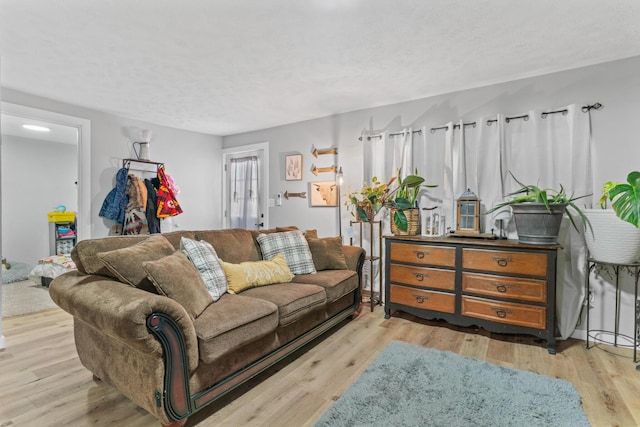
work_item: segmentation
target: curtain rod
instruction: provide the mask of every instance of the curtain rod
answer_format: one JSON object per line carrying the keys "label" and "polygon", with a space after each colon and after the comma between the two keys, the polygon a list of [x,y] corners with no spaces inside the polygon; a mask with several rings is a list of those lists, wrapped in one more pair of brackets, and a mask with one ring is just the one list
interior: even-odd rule
{"label": "curtain rod", "polygon": [[[598,110],[604,107],[601,103],[597,102],[591,105],[586,105],[581,108],[582,112],[586,113],[593,109]],[[545,112],[541,112],[541,118],[545,119],[548,115],[555,114],[559,114],[566,115],[568,112],[567,108],[562,110],[558,110]],[[508,123],[512,120],[522,119],[525,121],[529,121],[529,115],[525,113],[525,115],[506,117],[504,122]],[[429,131],[433,134],[438,130],[448,129],[448,126],[432,127]],[[373,138],[381,138],[383,134],[376,134],[374,135],[367,136],[367,140],[371,140]],[[492,123],[497,122],[497,119],[488,119],[486,124],[490,127]],[[468,123],[463,123],[464,126],[471,126],[476,127],[476,122],[472,122]],[[394,136],[403,134],[403,132],[390,133],[389,136]],[[456,129],[460,128],[460,124],[456,124],[452,127]],[[411,133],[421,133],[421,130],[416,130]],[[363,139],[361,135],[358,139],[362,141]]]}
{"label": "curtain rod", "polygon": [[[371,140],[373,138],[381,138],[382,136],[382,134],[377,134],[373,135],[367,136],[367,140]],[[404,132],[393,132],[395,133],[390,133],[389,136],[395,136],[404,134]],[[412,133],[420,133],[423,131],[420,129],[416,130],[413,130]],[[358,139],[361,141],[363,140],[362,136],[361,135]]]}

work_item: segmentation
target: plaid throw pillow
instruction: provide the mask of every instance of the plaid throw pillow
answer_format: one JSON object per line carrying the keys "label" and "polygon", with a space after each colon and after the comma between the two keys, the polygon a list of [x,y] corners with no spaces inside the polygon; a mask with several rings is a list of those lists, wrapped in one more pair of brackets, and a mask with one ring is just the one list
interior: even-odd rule
{"label": "plaid throw pillow", "polygon": [[180,243],[180,249],[189,259],[197,269],[205,284],[209,293],[215,302],[227,291],[228,285],[225,273],[220,263],[216,252],[212,245],[205,241],[198,241],[188,238],[182,237]]}
{"label": "plaid throw pillow", "polygon": [[311,253],[306,239],[301,231],[291,231],[287,232],[283,232],[267,234],[260,234],[256,239],[259,245],[264,259],[269,260],[275,257],[278,253],[282,253],[289,268],[293,274],[311,274],[316,273]]}

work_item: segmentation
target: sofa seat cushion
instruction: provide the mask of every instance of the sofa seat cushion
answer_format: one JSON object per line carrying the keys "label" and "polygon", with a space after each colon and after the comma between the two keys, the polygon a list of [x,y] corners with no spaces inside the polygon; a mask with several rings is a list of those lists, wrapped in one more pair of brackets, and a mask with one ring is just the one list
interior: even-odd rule
{"label": "sofa seat cushion", "polygon": [[216,303],[208,306],[193,322],[198,340],[199,355],[201,360],[206,363],[211,363],[218,358],[262,337],[274,332],[278,325],[278,309],[276,305],[266,300],[256,299],[241,295],[224,294]]}
{"label": "sofa seat cushion", "polygon": [[271,302],[277,306],[279,315],[279,324],[283,326],[294,322],[315,308],[324,306],[326,302],[326,294],[323,287],[310,284],[290,283],[282,283],[246,290],[241,295]]}
{"label": "sofa seat cushion", "polygon": [[325,288],[328,303],[333,302],[353,291],[359,286],[358,276],[356,272],[352,270],[324,270],[314,274],[296,275],[292,282],[300,284],[311,284],[321,286]]}

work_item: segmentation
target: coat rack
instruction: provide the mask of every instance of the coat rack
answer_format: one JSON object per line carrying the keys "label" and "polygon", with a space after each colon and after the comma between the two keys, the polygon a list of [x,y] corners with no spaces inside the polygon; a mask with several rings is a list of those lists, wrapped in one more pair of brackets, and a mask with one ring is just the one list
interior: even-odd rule
{"label": "coat rack", "polygon": [[132,163],[137,163],[150,165],[154,165],[156,166],[156,170],[160,168],[164,167],[164,163],[151,161],[149,160],[142,160],[138,159],[126,158],[127,159],[123,159],[122,166],[124,168],[148,172],[155,172],[155,169],[154,171],[150,171],[146,169],[130,168],[132,167],[130,167]]}

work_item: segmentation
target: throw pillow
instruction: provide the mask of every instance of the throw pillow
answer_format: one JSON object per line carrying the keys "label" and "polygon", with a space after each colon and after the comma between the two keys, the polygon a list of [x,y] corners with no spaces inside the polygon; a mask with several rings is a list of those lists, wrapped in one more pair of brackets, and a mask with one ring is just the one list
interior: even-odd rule
{"label": "throw pillow", "polygon": [[168,297],[174,300],[183,306],[189,315],[194,319],[198,317],[213,301],[212,297],[208,292],[206,286],[197,269],[181,251],[177,250],[171,255],[167,256],[155,261],[146,261],[142,263],[142,267],[146,272],[148,277],[155,286],[159,293]]}
{"label": "throw pillow", "polygon": [[269,261],[243,262],[239,264],[227,263],[221,260],[221,263],[226,275],[228,283],[228,293],[235,294],[250,288],[272,284],[290,282],[294,277],[287,264],[282,254],[278,254]]}
{"label": "throw pillow", "polygon": [[156,293],[156,289],[147,277],[145,271],[142,266],[142,262],[147,261],[154,261],[166,256],[171,255],[175,250],[173,246],[165,237],[160,234],[156,234],[134,245],[119,249],[97,253],[96,255],[105,265],[111,277],[122,282],[141,289]]}
{"label": "throw pillow", "polygon": [[180,248],[197,269],[203,280],[209,293],[212,297],[214,302],[218,300],[227,290],[227,280],[219,259],[215,250],[211,244],[203,240],[199,241],[182,237],[180,243]]}
{"label": "throw pillow", "polygon": [[348,269],[346,258],[344,253],[342,240],[340,237],[330,238],[317,238],[307,237],[307,239],[315,267],[317,271],[328,270],[344,270]]}
{"label": "throw pillow", "polygon": [[269,260],[279,253],[283,254],[284,258],[293,274],[311,274],[316,273],[311,253],[306,239],[301,231],[284,232],[268,234],[261,234],[256,239],[259,245],[264,259]]}

